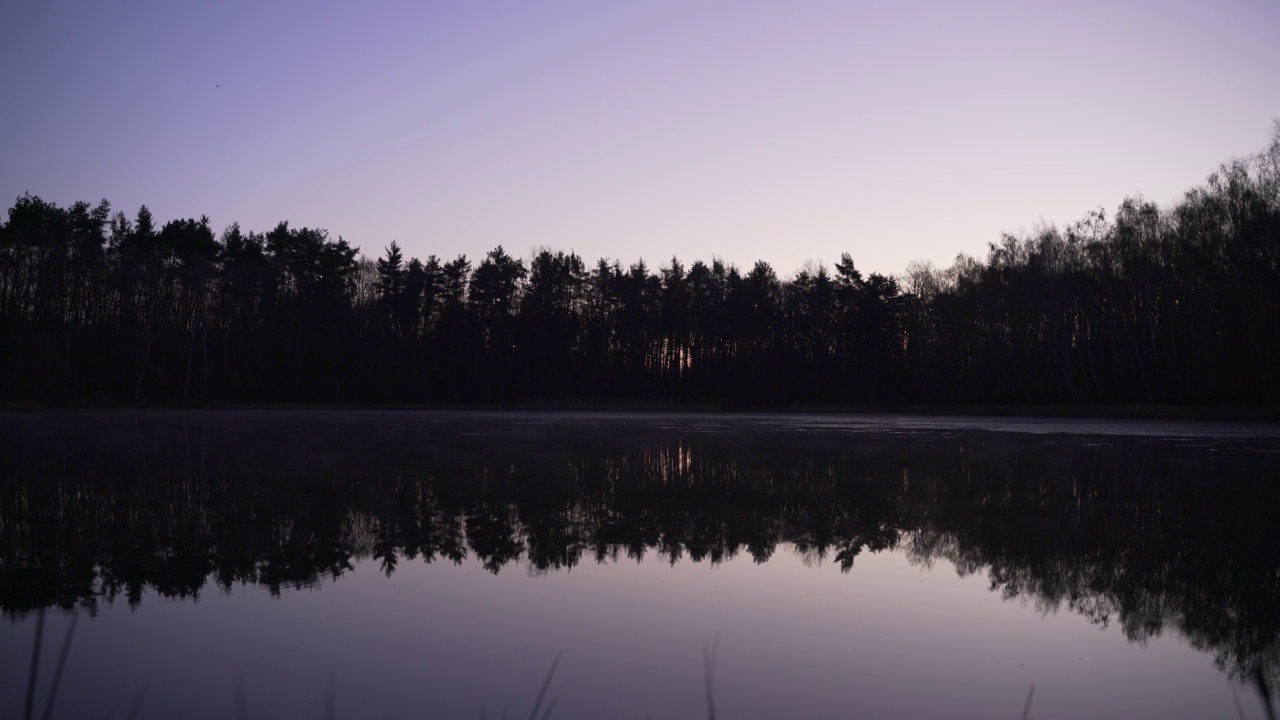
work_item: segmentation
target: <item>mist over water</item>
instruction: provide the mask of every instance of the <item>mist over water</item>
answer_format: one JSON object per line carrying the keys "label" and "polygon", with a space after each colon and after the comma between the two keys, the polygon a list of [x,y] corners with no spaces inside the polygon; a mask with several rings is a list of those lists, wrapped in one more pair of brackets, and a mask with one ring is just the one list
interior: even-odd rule
{"label": "mist over water", "polygon": [[1030,717],[1236,717],[1235,695],[1249,717],[1263,717],[1260,691],[1280,679],[1280,555],[1271,526],[1280,503],[1280,440],[1272,426],[818,416],[234,411],[55,413],[0,417],[0,670],[0,715],[20,717],[37,624],[44,624],[38,697],[43,701],[72,613],[79,617],[58,693],[55,717],[125,715],[142,692],[141,717],[325,716],[470,717],[526,716],[556,655],[562,657],[549,689],[556,717],[707,717],[703,649],[715,648],[713,695],[719,717],[1018,717],[1034,684]]}

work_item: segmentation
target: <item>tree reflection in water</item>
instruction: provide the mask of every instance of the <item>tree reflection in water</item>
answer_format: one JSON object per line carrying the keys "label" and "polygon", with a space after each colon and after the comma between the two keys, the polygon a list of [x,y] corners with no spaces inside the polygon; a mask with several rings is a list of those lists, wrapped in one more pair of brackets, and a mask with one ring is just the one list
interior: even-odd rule
{"label": "tree reflection in water", "polygon": [[102,601],[140,602],[144,589],[179,599],[246,582],[279,591],[339,577],[359,560],[374,557],[388,576],[404,561],[456,562],[473,556],[494,574],[517,563],[542,572],[656,552],[668,562],[717,562],[744,553],[764,563],[781,547],[850,569],[862,553],[899,548],[917,565],[947,559],[963,574],[984,572],[1003,597],[1028,599],[1044,610],[1068,609],[1104,626],[1115,622],[1136,643],[1172,628],[1206,653],[1233,679],[1280,678],[1280,549],[1272,528],[1280,502],[1275,442],[1169,440],[974,432],[806,432],[684,420],[447,414],[237,412],[51,415],[0,419],[0,606],[11,617],[50,607],[95,609]]}

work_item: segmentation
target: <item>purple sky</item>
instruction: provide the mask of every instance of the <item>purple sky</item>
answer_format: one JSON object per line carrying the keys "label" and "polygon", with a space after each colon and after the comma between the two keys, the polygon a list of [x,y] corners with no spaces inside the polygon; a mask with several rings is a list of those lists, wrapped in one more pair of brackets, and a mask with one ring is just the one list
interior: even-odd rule
{"label": "purple sky", "polygon": [[0,196],[6,206],[26,190],[59,204],[105,198],[131,215],[145,202],[161,220],[208,214],[218,230],[237,219],[246,229],[267,229],[280,220],[326,228],[375,256],[394,238],[412,255],[479,256],[499,243],[520,257],[541,245],[656,265],[718,256],[744,266],[762,257],[787,276],[810,258],[830,262],[849,251],[862,270],[898,274],[914,259],[947,266],[959,251],[982,254],[986,243],[1044,220],[1063,224],[1135,192],[1165,204],[1202,179],[1223,160],[1261,149],[1280,110],[1280,2],[743,2],[362,2],[324,8],[313,2],[118,3],[9,0],[0,5]]}

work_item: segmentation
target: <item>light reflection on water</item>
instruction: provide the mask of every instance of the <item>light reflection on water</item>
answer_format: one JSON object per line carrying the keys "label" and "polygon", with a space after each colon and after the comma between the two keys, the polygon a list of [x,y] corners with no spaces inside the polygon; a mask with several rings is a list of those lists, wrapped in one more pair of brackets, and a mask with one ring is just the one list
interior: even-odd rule
{"label": "light reflection on water", "polygon": [[[709,419],[369,413],[114,413],[0,420],[6,442],[0,452],[0,602],[10,622],[0,630],[3,716],[20,716],[36,609],[53,603],[82,613],[54,716],[120,716],[144,686],[143,717],[235,717],[238,672],[251,717],[322,716],[328,692],[339,717],[471,717],[527,714],[552,657],[564,653],[552,686],[556,717],[705,717],[703,643],[719,642],[714,692],[720,717],[1017,717],[1034,682],[1033,717],[1234,717],[1234,691],[1252,718],[1263,713],[1250,673],[1257,667],[1273,681],[1277,670],[1279,565],[1267,525],[1279,507],[1274,443],[1262,432],[1212,439],[1017,434],[997,428],[882,433],[870,422],[832,427],[716,416]],[[64,635],[66,615],[54,614],[46,625],[46,657]]]}

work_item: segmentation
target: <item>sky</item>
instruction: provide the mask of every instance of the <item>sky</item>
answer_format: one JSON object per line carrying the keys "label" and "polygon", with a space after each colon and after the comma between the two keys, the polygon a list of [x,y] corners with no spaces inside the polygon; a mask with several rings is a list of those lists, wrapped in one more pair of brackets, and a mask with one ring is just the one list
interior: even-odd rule
{"label": "sky", "polygon": [[26,191],[61,205],[104,198],[131,216],[145,203],[160,220],[208,215],[215,228],[271,229],[278,221],[330,230],[375,257],[394,239],[408,256],[479,257],[497,245],[522,258],[541,246],[656,266],[717,257],[744,267],[763,258],[786,277],[808,261],[834,262],[847,251],[863,272],[900,273],[914,260],[948,267],[959,252],[982,256],[989,241],[1045,223],[1064,225],[1136,193],[1165,205],[1205,179],[1221,162],[1262,149],[1280,112],[1280,3],[1269,0],[1202,2],[859,2],[855,0],[575,2],[91,2],[8,0],[0,5],[0,197],[7,207]]}

